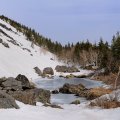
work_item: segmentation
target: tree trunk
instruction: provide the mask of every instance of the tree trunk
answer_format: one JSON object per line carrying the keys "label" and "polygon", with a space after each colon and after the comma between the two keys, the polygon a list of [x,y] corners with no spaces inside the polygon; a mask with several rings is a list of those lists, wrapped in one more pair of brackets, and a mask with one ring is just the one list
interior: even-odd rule
{"label": "tree trunk", "polygon": [[114,89],[117,89],[117,85],[120,74],[120,66],[119,69],[118,74],[115,80]]}

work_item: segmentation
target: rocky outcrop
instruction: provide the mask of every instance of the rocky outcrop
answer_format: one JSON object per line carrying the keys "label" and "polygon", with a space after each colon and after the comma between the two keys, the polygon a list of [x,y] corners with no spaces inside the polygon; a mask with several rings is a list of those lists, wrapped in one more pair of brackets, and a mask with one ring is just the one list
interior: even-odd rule
{"label": "rocky outcrop", "polygon": [[24,89],[30,89],[31,88],[30,83],[27,77],[23,75],[20,74],[15,78],[16,80],[21,82],[23,90]]}
{"label": "rocky outcrop", "polygon": [[3,108],[5,109],[10,108],[14,108],[19,109],[19,107],[16,103],[14,98],[4,92],[0,90],[0,109],[4,109]]}
{"label": "rocky outcrop", "polygon": [[54,72],[52,68],[50,67],[46,67],[48,68],[44,68],[43,73],[44,75],[49,74],[50,75],[54,75]]}
{"label": "rocky outcrop", "polygon": [[33,86],[32,88],[32,86],[28,79],[24,75],[20,75],[20,74],[15,78],[11,77],[7,78],[0,78],[0,90],[3,91],[13,97],[13,98],[26,104],[35,105],[36,105],[36,102],[49,103],[50,101],[50,91],[45,90],[41,89],[38,89]]}
{"label": "rocky outcrop", "polygon": [[64,73],[68,72],[69,73],[80,72],[76,67],[72,66],[73,67],[61,66],[57,65],[55,69],[57,72],[64,72]]}
{"label": "rocky outcrop", "polygon": [[40,76],[42,76],[42,74],[41,70],[37,67],[34,68],[34,69],[36,73]]}
{"label": "rocky outcrop", "polygon": [[86,89],[85,86],[81,85],[83,84],[76,85],[68,84],[69,83],[65,84],[64,85],[61,89],[60,87],[59,91],[60,93],[73,94],[78,94]]}

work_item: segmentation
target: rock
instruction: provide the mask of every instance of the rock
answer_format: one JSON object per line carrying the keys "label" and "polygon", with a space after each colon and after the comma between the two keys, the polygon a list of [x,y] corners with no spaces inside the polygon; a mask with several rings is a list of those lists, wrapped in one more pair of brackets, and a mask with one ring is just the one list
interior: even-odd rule
{"label": "rock", "polygon": [[0,37],[0,43],[4,42],[3,41]]}
{"label": "rock", "polygon": [[90,106],[97,106],[107,109],[120,107],[120,89],[117,90],[112,92],[112,93],[104,95],[91,101],[90,104]]}
{"label": "rock", "polygon": [[68,75],[64,78],[71,79],[69,78],[73,78],[76,77],[72,74]]}
{"label": "rock", "polygon": [[2,43],[6,48],[10,48],[9,47],[8,43],[4,42]]}
{"label": "rock", "polygon": [[67,72],[67,67],[65,66],[61,66],[57,65],[55,69],[57,72]]}
{"label": "rock", "polygon": [[53,89],[52,94],[58,94],[60,92],[58,90],[54,90]]}
{"label": "rock", "polygon": [[43,74],[47,74],[54,75],[54,72],[52,68],[50,67],[46,67],[48,68],[44,68],[43,73]]}
{"label": "rock", "polygon": [[24,103],[25,104],[36,105],[36,102],[49,103],[50,101],[50,91],[45,90],[41,89],[31,89],[29,90],[30,89],[23,91],[9,91],[9,94],[13,96],[11,97],[13,97],[17,100]]}
{"label": "rock", "polygon": [[22,84],[22,88],[25,89],[30,89],[31,88],[30,83],[27,77],[23,75],[20,74],[15,78],[18,82],[19,80]]}
{"label": "rock", "polygon": [[57,105],[51,104],[45,104],[42,106],[54,108],[63,109],[62,107]]}
{"label": "rock", "polygon": [[41,70],[37,67],[34,68],[34,69],[36,73],[40,76],[42,76],[42,74]]}
{"label": "rock", "polygon": [[80,72],[76,67],[72,66],[73,67],[61,66],[57,65],[55,69],[57,72],[65,72],[63,73],[68,72],[69,73]]}
{"label": "rock", "polygon": [[46,103],[50,103],[50,98],[51,96],[50,91],[42,89],[34,89],[34,90],[36,97],[36,101],[39,102]]}
{"label": "rock", "polygon": [[80,101],[78,100],[74,100],[76,101],[71,102],[71,104],[75,104],[76,105],[80,104]]}
{"label": "rock", "polygon": [[73,67],[68,67],[67,70],[68,73],[80,72],[76,67],[72,66]]}
{"label": "rock", "polygon": [[0,90],[0,109],[4,109],[3,108],[5,109],[10,108],[14,108],[19,109],[19,107],[16,103],[14,99],[14,98]]}
{"label": "rock", "polygon": [[84,75],[79,75],[74,77],[78,78],[86,78],[88,76]]}
{"label": "rock", "polygon": [[25,104],[36,105],[35,93],[31,90],[26,90],[24,91],[9,91],[8,94],[10,95],[15,99],[19,101],[24,103]]}
{"label": "rock", "polygon": [[1,86],[2,82],[4,82],[8,79],[4,77],[3,77],[1,78],[0,79],[0,84]]}
{"label": "rock", "polygon": [[[10,78],[6,78],[8,79],[4,82],[2,82],[2,86],[4,90],[14,90],[12,91],[22,90],[22,85],[20,81],[14,80],[16,79],[12,77],[8,77]],[[4,80],[4,79],[3,78],[3,80]]]}
{"label": "rock", "polygon": [[69,83],[65,84],[64,85],[61,89],[60,87],[59,91],[60,93],[73,94],[79,94],[80,92],[85,90],[86,89],[85,86],[81,85],[83,84],[76,85],[68,84]]}

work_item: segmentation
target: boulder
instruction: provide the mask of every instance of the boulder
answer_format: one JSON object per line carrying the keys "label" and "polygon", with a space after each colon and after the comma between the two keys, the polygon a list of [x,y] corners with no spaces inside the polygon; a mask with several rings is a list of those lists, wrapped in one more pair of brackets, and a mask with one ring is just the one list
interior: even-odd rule
{"label": "boulder", "polygon": [[23,75],[20,74],[15,78],[18,82],[19,80],[22,84],[22,88],[25,89],[30,89],[31,88],[30,83],[27,77]]}
{"label": "boulder", "polygon": [[4,92],[0,90],[0,109],[1,109],[5,108],[3,109],[14,108],[19,109],[19,107],[16,103],[13,97],[12,97]]}
{"label": "boulder", "polygon": [[34,68],[34,69],[36,73],[40,76],[42,76],[42,74],[41,70],[37,67]]}
{"label": "boulder", "polygon": [[73,67],[68,67],[67,70],[68,73],[80,72],[76,67],[72,66]]}
{"label": "boulder", "polygon": [[63,109],[61,106],[53,104],[49,104],[47,103],[42,106],[49,107],[59,109]]}
{"label": "boulder", "polygon": [[54,90],[53,89],[52,94],[58,94],[60,92],[58,90]]}
{"label": "boulder", "polygon": [[3,81],[5,80],[5,82],[2,82],[2,85],[0,86],[2,86],[4,90],[14,90],[12,91],[22,90],[22,85],[20,81],[15,80],[15,78],[11,77],[7,78],[6,81],[4,78]]}
{"label": "boulder", "polygon": [[57,72],[64,72],[64,73],[68,72],[69,73],[80,72],[77,68],[73,66],[69,67],[65,66],[61,66],[57,65],[55,69]]}
{"label": "boulder", "polygon": [[71,104],[75,104],[76,105],[80,104],[80,100],[76,100],[72,102],[71,103]]}
{"label": "boulder", "polygon": [[43,73],[43,74],[47,74],[54,75],[54,72],[52,68],[50,67],[46,67],[48,68],[44,68]]}
{"label": "boulder", "polygon": [[51,96],[50,91],[42,89],[34,89],[35,94],[36,98],[36,101],[39,102],[46,103],[50,103],[50,98]]}
{"label": "boulder", "polygon": [[65,84],[64,85],[62,88],[59,88],[59,92],[61,93],[72,94],[79,94],[80,92],[85,90],[86,89],[85,86],[81,85],[83,84],[76,85],[68,84],[69,83]]}
{"label": "boulder", "polygon": [[57,72],[67,72],[67,67],[65,66],[61,66],[57,65],[55,69]]}
{"label": "boulder", "polygon": [[11,97],[13,97],[17,100],[23,102],[25,104],[36,105],[36,102],[49,103],[50,101],[50,91],[45,90],[41,89],[31,89],[29,90],[30,89],[23,91],[9,91],[9,94],[13,96]]}

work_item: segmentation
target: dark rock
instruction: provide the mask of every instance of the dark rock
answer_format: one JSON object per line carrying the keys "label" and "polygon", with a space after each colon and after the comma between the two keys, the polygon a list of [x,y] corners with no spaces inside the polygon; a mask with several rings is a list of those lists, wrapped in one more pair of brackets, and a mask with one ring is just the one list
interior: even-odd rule
{"label": "dark rock", "polygon": [[43,73],[43,74],[47,74],[54,75],[54,72],[52,68],[50,67],[46,67],[48,68],[44,68]]}
{"label": "dark rock", "polygon": [[64,72],[65,73],[66,72],[71,73],[76,72],[80,72],[76,67],[72,66],[73,67],[61,66],[57,65],[55,69],[57,72]]}
{"label": "dark rock", "polygon": [[4,42],[3,41],[0,37],[0,43]]}
{"label": "dark rock", "polygon": [[58,94],[60,92],[58,90],[54,90],[53,89],[52,94]]}
{"label": "dark rock", "polygon": [[0,90],[0,109],[4,109],[3,108],[5,109],[10,108],[14,108],[19,109],[19,107],[16,103],[14,99],[14,98]]}
{"label": "dark rock", "polygon": [[8,79],[4,82],[2,82],[2,86],[4,90],[11,90],[15,91],[18,90],[22,90],[22,85],[20,81],[14,80],[16,79],[12,77],[8,77],[10,78],[6,78]]}
{"label": "dark rock", "polygon": [[76,105],[80,104],[80,101],[78,100],[74,100],[76,101],[71,102],[71,104],[75,104]]}
{"label": "dark rock", "polygon": [[54,108],[63,109],[62,107],[57,105],[51,104],[45,104],[42,106]]}
{"label": "dark rock", "polygon": [[85,90],[86,89],[85,86],[81,85],[83,84],[76,85],[68,84],[69,83],[65,84],[64,85],[61,89],[60,87],[59,91],[60,93],[73,94],[79,94],[80,92]]}
{"label": "dark rock", "polygon": [[21,82],[22,84],[22,88],[25,89],[30,89],[31,88],[30,83],[27,77],[23,75],[19,74],[16,78],[16,80]]}
{"label": "dark rock", "polygon": [[4,42],[2,43],[6,48],[10,48],[9,47],[8,43]]}
{"label": "dark rock", "polygon": [[12,39],[13,40],[8,40],[8,42],[10,42],[15,45],[18,46],[20,46],[16,41]]}
{"label": "dark rock", "polygon": [[30,50],[26,48],[22,48],[22,49],[27,51],[31,53],[31,51]]}
{"label": "dark rock", "polygon": [[40,76],[42,76],[42,74],[41,70],[37,67],[34,68],[34,69],[36,73]]}
{"label": "dark rock", "polygon": [[68,67],[68,68],[67,72],[70,73],[76,72],[80,72],[76,67],[72,66],[73,67]]}
{"label": "dark rock", "polygon": [[55,69],[57,72],[67,72],[67,67],[65,66],[61,66],[57,65]]}

